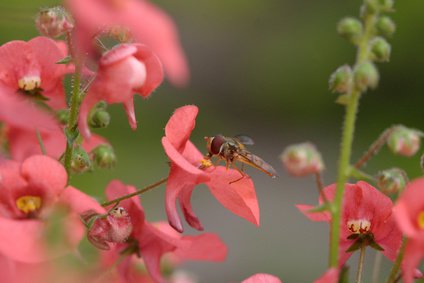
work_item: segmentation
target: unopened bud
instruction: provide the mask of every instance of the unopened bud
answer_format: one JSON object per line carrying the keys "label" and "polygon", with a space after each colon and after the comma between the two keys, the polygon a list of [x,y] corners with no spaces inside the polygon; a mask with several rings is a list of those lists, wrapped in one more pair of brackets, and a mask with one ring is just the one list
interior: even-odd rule
{"label": "unopened bud", "polygon": [[390,17],[386,16],[383,16],[379,18],[376,23],[376,27],[379,33],[384,36],[389,37],[393,35],[396,30],[396,25],[392,19]]}
{"label": "unopened bud", "polygon": [[78,173],[82,173],[87,171],[91,169],[91,162],[89,156],[85,150],[84,150],[80,147],[76,147],[75,149],[74,147],[73,155],[71,163],[71,168],[73,172]]}
{"label": "unopened bud", "polygon": [[380,172],[377,176],[377,185],[384,194],[389,195],[397,194],[403,190],[407,182],[407,178],[406,173],[402,170],[398,168],[394,168],[386,170]]}
{"label": "unopened bud", "polygon": [[376,37],[370,42],[372,55],[374,60],[380,62],[385,62],[389,61],[390,57],[391,50],[391,46],[384,38],[380,37]]}
{"label": "unopened bud", "polygon": [[103,144],[98,146],[91,151],[91,155],[94,163],[97,166],[101,168],[112,168],[116,163],[117,158],[113,149],[110,145]]}
{"label": "unopened bud", "polygon": [[69,117],[69,110],[65,109],[61,110],[59,110],[56,112],[56,116],[58,120],[62,125],[66,125],[68,123]]}
{"label": "unopened bud", "polygon": [[395,127],[392,132],[388,139],[387,144],[393,153],[409,157],[414,155],[418,151],[420,147],[420,140],[423,134],[423,133],[417,130],[408,128],[404,126],[400,125]]}
{"label": "unopened bud", "polygon": [[379,7],[381,12],[391,12],[393,11],[394,1],[395,0],[378,0]]}
{"label": "unopened bud", "polygon": [[360,14],[362,18],[364,18],[369,15],[376,14],[379,8],[378,2],[377,4],[375,0],[365,0],[363,5],[361,6],[360,10]]}
{"label": "unopened bud", "polygon": [[339,22],[337,26],[337,32],[342,36],[348,40],[353,43],[357,43],[357,42],[363,31],[363,27],[361,22],[358,19],[350,17],[346,17]]}
{"label": "unopened bud", "polygon": [[87,237],[92,244],[98,248],[104,250],[110,250],[110,243],[122,243],[126,241],[130,235],[133,228],[130,216],[127,212],[123,207],[116,207],[110,211],[105,215],[94,215],[91,213],[87,214],[94,221],[88,231]]}
{"label": "unopened bud", "polygon": [[379,75],[378,71],[376,67],[373,63],[369,62],[365,62],[356,66],[354,70],[354,79],[355,85],[358,89],[362,91],[366,91],[369,88],[373,89],[377,87],[379,80]]}
{"label": "unopened bud", "polygon": [[101,101],[90,111],[89,118],[88,117],[89,125],[93,128],[104,128],[108,126],[110,122],[111,118],[109,113],[106,110],[107,106],[107,102]]}
{"label": "unopened bud", "polygon": [[346,93],[351,89],[353,82],[353,76],[351,67],[347,65],[344,65],[340,67],[330,76],[329,83],[329,87],[331,91],[341,93]]}
{"label": "unopened bud", "polygon": [[63,7],[57,7],[49,8],[40,10],[36,18],[36,26],[39,31],[42,35],[54,38],[60,36],[65,33],[73,29],[73,24],[68,14]]}
{"label": "unopened bud", "polygon": [[290,174],[294,176],[299,176],[299,177],[321,172],[325,168],[322,160],[321,155],[313,144],[309,143],[301,143],[292,145],[286,148],[280,157],[285,167]]}

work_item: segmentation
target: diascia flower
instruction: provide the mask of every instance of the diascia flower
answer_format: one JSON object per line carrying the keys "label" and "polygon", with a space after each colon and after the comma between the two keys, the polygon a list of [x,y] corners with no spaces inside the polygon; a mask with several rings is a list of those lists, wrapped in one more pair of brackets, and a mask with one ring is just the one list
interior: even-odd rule
{"label": "diascia flower", "polygon": [[198,184],[205,183],[216,199],[226,208],[235,214],[246,219],[256,225],[259,225],[259,209],[254,186],[252,181],[247,175],[240,180],[240,173],[232,169],[227,170],[224,166],[212,166],[204,170],[199,169],[203,160],[203,156],[195,146],[189,140],[190,135],[195,125],[195,120],[198,113],[198,107],[190,105],[182,107],[177,109],[168,122],[165,128],[165,137],[162,138],[162,144],[167,155],[171,162],[171,166],[166,188],[166,211],[170,225],[180,232],[183,231],[182,223],[177,211],[176,202],[178,200],[182,209],[185,218],[189,225],[198,230],[203,230],[203,227],[192,209],[190,201],[193,190]]}
{"label": "diascia flower", "polygon": [[[14,261],[33,263],[43,261],[55,256],[61,255],[74,249],[84,235],[84,227],[81,222],[78,214],[89,209],[99,209],[99,205],[91,198],[73,187],[66,187],[67,177],[65,169],[58,161],[46,156],[37,155],[29,158],[20,163],[8,160],[0,160],[0,232],[0,253]],[[65,211],[63,225],[65,236],[63,240],[63,247],[50,250],[46,244],[46,236],[49,220],[59,208],[63,208],[59,211]]]}
{"label": "diascia flower", "polygon": [[314,283],[338,283],[339,281],[339,270],[336,268],[330,268],[319,278],[314,281]]}
{"label": "diascia flower", "polygon": [[161,63],[157,57],[147,46],[140,44],[121,44],[104,54],[100,60],[96,78],[81,106],[79,121],[79,126],[83,135],[88,138],[90,134],[87,122],[87,118],[90,110],[97,102],[103,100],[109,103],[123,103],[129,120],[130,125],[134,130],[137,126],[134,108],[133,96],[136,92],[144,98],[148,97],[161,83],[163,79],[163,71]]}
{"label": "diascia flower", "polygon": [[259,274],[255,274],[248,278],[242,281],[241,283],[280,283],[282,282],[280,279],[273,275],[261,273],[257,273]]}
{"label": "diascia flower", "polygon": [[130,0],[67,0],[66,2],[75,20],[75,35],[82,48],[86,50],[92,50],[94,42],[93,39],[100,34],[110,32],[111,30],[128,29],[135,42],[145,44],[151,48],[158,56],[163,63],[168,77],[173,84],[179,85],[183,85],[187,82],[189,75],[186,59],[179,40],[177,29],[172,19],[163,11],[148,1]]}
{"label": "diascia flower", "polygon": [[[128,254],[134,254],[143,259],[143,263],[154,282],[165,282],[160,270],[160,262],[162,257],[166,254],[171,254],[179,261],[193,260],[210,261],[222,261],[226,258],[227,248],[217,235],[207,233],[195,236],[182,236],[174,231],[169,225],[162,223],[156,224],[152,224],[146,221],[144,211],[137,196],[121,201],[119,205],[126,211],[131,221],[133,229],[126,243],[110,243],[111,250],[105,253],[103,258],[105,267],[113,265],[120,256],[120,253],[124,251]],[[138,260],[135,256],[126,256],[117,267],[119,276],[123,282],[140,282],[135,279],[144,276],[134,271],[135,265]],[[110,183],[106,189],[107,198],[110,200],[135,192],[135,188],[124,184],[115,180]]]}
{"label": "diascia flower", "polygon": [[413,279],[416,274],[416,269],[424,255],[424,178],[419,178],[409,183],[397,202],[394,208],[394,213],[398,226],[408,239],[404,255],[402,270],[403,279],[405,283],[410,283],[414,281]]}
{"label": "diascia flower", "polygon": [[[347,252],[347,250],[360,241],[378,249],[390,260],[394,261],[401,244],[401,240],[402,236],[400,231],[397,227],[392,212],[392,200],[366,182],[361,181],[355,184],[346,184],[343,198],[342,215],[340,225],[339,254],[339,266],[343,265],[353,252]],[[307,205],[297,205],[297,208],[313,221],[320,221],[331,222],[331,215],[327,212],[314,213],[309,211],[314,207]],[[334,184],[326,187],[323,191],[327,199],[330,201],[334,199],[336,185]]]}

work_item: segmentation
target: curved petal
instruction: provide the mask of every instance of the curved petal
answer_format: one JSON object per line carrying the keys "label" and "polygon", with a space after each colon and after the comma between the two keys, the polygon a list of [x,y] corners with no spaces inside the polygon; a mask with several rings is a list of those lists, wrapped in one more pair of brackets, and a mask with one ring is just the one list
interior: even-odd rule
{"label": "curved petal", "polygon": [[314,281],[314,283],[335,283],[339,282],[339,270],[336,268],[331,268],[327,270],[321,277]]}
{"label": "curved petal", "polygon": [[189,105],[177,108],[171,117],[165,127],[165,136],[176,149],[181,152],[183,149],[191,134],[191,133],[195,126],[195,122],[198,112],[198,108],[193,105]]}
{"label": "curved petal", "polygon": [[88,123],[88,117],[91,110],[100,100],[95,94],[95,93],[91,91],[89,92],[88,92],[83,101],[80,108],[78,119],[78,126],[81,133],[85,140],[86,139],[90,139],[91,135],[91,132]]}
{"label": "curved petal", "polygon": [[405,249],[404,258],[402,262],[402,276],[405,283],[414,283],[414,277],[416,274],[416,269],[419,265],[420,261],[423,257],[424,251],[424,244],[417,241],[412,240],[408,241]]}
{"label": "curved petal", "polygon": [[282,283],[282,281],[277,277],[273,275],[261,273],[257,273],[259,274],[255,274],[248,278],[242,281],[241,283]]}
{"label": "curved petal", "polygon": [[137,48],[136,45],[126,44],[119,44],[104,54],[101,58],[99,62],[100,67],[101,66],[105,66],[113,64],[130,56],[135,54],[137,52]]}
{"label": "curved petal", "polygon": [[132,130],[136,130],[137,128],[137,124],[134,107],[134,102],[132,96],[130,99],[123,103],[125,110],[128,120],[129,123]]}
{"label": "curved petal", "polygon": [[412,223],[408,208],[409,208],[409,205],[403,198],[399,199],[397,203],[393,209],[393,213],[396,220],[398,226],[406,236],[414,238],[418,233],[418,231],[414,224]]}
{"label": "curved petal", "polygon": [[42,155],[36,155],[28,158],[22,163],[21,170],[22,175],[28,182],[30,184],[45,190],[45,193],[53,195],[57,195],[62,192],[66,185],[67,181],[67,174],[65,169],[62,164],[55,160],[50,157]]}
{"label": "curved petal", "polygon": [[93,198],[90,196],[71,186],[68,186],[60,195],[59,201],[65,203],[70,206],[71,210],[76,213],[80,214],[86,211],[90,210],[94,210],[99,213],[104,213],[105,209]]}
{"label": "curved petal", "polygon": [[[241,179],[238,171],[232,169],[228,170],[222,166],[217,166],[210,174],[211,180],[206,183],[214,197],[226,208],[235,214],[258,226],[259,226],[259,208],[253,183],[251,179],[246,176]],[[240,180],[234,182],[236,179],[240,179]]]}
{"label": "curved petal", "polygon": [[174,253],[179,260],[215,261],[220,262],[225,260],[227,255],[227,247],[222,241],[219,236],[210,233],[206,233],[196,236],[183,236],[181,239],[186,242],[190,243],[187,247],[177,248]]}
{"label": "curved petal", "polygon": [[194,212],[192,208],[191,201],[191,196],[193,191],[195,187],[195,185],[191,186],[187,186],[180,190],[179,198],[180,202],[180,206],[183,212],[185,218],[188,224],[195,229],[201,231],[205,230],[204,229],[200,221],[197,216]]}
{"label": "curved petal", "polygon": [[295,206],[298,208],[300,212],[301,212],[312,221],[314,221],[321,222],[319,221],[329,222],[331,218],[331,216],[329,212],[328,211],[324,212],[312,212],[310,211],[316,207],[309,205],[304,205],[300,204]]}

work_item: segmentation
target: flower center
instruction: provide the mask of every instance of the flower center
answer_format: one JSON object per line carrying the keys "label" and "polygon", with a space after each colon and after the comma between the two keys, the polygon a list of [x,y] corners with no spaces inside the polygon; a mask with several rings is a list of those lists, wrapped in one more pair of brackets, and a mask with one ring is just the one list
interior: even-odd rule
{"label": "flower center", "polygon": [[199,168],[202,169],[202,170],[210,167],[213,166],[212,161],[209,159],[203,159],[200,161],[200,165]]}
{"label": "flower center", "polygon": [[41,84],[41,78],[38,76],[23,76],[18,82],[18,84],[19,88],[25,91],[29,91],[33,90],[37,88],[40,88]]}
{"label": "flower center", "polygon": [[[369,232],[370,231],[371,223],[367,220],[363,219],[359,219],[357,220],[352,220],[348,221],[347,226],[347,227],[352,233],[357,234],[364,234]],[[424,217],[423,220],[424,222]]]}
{"label": "flower center", "polygon": [[35,212],[40,209],[42,202],[41,198],[37,196],[22,196],[16,200],[16,205],[19,210],[26,214],[30,214]]}
{"label": "flower center", "polygon": [[417,220],[418,226],[419,228],[424,230],[424,211],[421,211],[418,215]]}
{"label": "flower center", "polygon": [[128,215],[127,211],[122,207],[117,207],[115,208],[108,213],[116,218],[118,218],[127,217]]}

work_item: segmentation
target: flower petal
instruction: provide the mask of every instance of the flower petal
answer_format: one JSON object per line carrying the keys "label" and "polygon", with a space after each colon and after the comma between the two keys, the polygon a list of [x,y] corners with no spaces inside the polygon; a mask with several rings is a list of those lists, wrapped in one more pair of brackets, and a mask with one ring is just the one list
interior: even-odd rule
{"label": "flower petal", "polygon": [[255,274],[248,278],[242,281],[241,283],[282,283],[282,281],[277,277],[273,275],[261,273],[257,273],[259,274]]}
{"label": "flower petal", "polygon": [[99,213],[104,213],[105,209],[93,198],[90,196],[71,186],[69,186],[61,193],[59,201],[63,202],[70,206],[71,210],[76,213],[81,214],[86,211],[90,210],[94,210]]}
{"label": "flower petal", "polygon": [[198,108],[193,105],[188,105],[176,109],[174,113],[169,120],[165,128],[165,136],[170,142],[178,151],[182,151],[183,147],[190,137],[191,133],[195,126],[195,122],[198,112]]}
{"label": "flower petal", "polygon": [[209,233],[205,233],[197,236],[183,236],[182,240],[190,243],[187,247],[179,248],[175,249],[175,254],[179,260],[215,261],[219,262],[225,260],[227,255],[227,247],[217,235]]}
{"label": "flower petal", "polygon": [[321,277],[314,281],[314,283],[337,283],[339,279],[339,270],[336,268],[331,268],[327,270]]}
{"label": "flower petal", "polygon": [[[250,177],[244,176],[241,180],[240,178],[240,173],[237,171],[232,169],[226,170],[226,168],[222,166],[217,166],[214,170],[210,172],[211,180],[206,183],[211,192],[220,203],[226,208],[235,214],[258,226],[259,226],[259,208],[253,183]],[[240,179],[240,180],[234,182],[236,179]]]}

